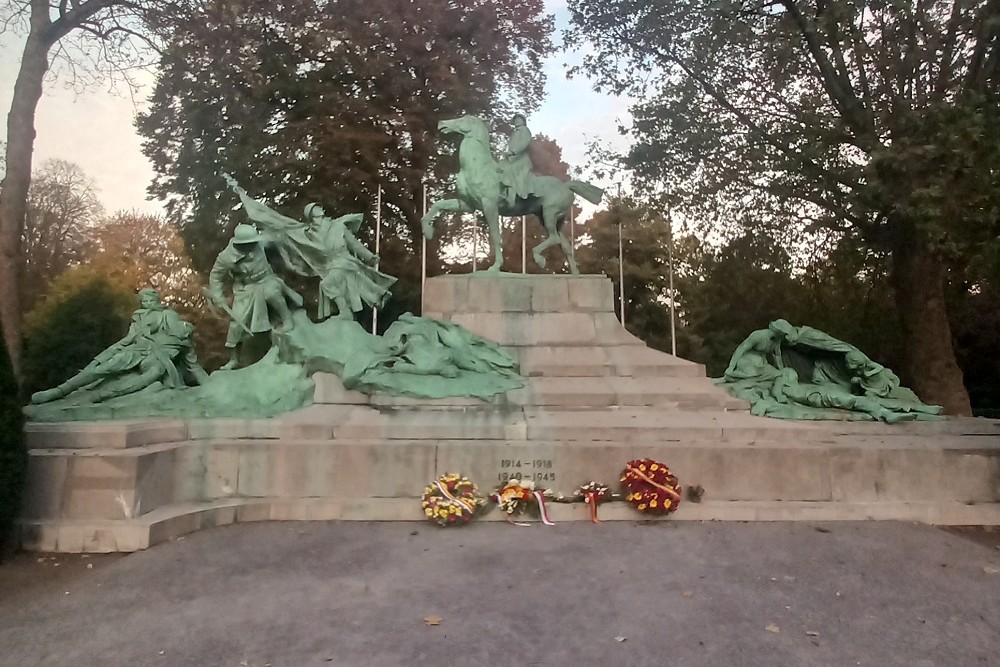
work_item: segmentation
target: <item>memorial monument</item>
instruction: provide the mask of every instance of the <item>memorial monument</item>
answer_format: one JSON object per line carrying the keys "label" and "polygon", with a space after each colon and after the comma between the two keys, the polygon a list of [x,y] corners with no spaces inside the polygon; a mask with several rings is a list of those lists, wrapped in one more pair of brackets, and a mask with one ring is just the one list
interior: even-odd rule
{"label": "memorial monument", "polygon": [[[72,381],[41,395],[26,409],[31,455],[23,534],[25,548],[52,551],[133,551],[195,530],[238,521],[283,520],[426,520],[421,500],[430,479],[465,479],[485,489],[517,480],[535,493],[571,496],[586,488],[605,495],[626,464],[669,463],[669,486],[650,477],[677,507],[683,486],[687,497],[673,518],[695,520],[826,520],[901,519],[946,524],[1000,524],[1000,423],[973,419],[892,424],[849,421],[935,419],[938,408],[920,404],[892,373],[852,346],[810,328],[779,321],[749,336],[734,354],[724,381],[736,396],[706,377],[704,366],[651,349],[623,328],[615,314],[611,281],[606,276],[578,275],[559,228],[577,192],[595,203],[602,193],[589,184],[538,177],[525,167],[527,125],[519,118],[501,161],[493,158],[484,121],[467,116],[439,124],[443,132],[461,135],[458,197],[434,203],[422,222],[428,236],[440,211],[482,212],[490,228],[494,262],[485,272],[427,278],[422,314],[401,316],[382,336],[372,336],[350,317],[360,306],[381,304],[394,282],[357,238],[360,214],[332,217],[312,203],[299,222],[252,198],[228,176],[249,218],[217,261],[209,296],[232,320],[230,342],[240,344],[246,335],[269,336],[271,348],[260,361],[204,376],[190,354],[188,329],[146,297],[128,335]],[[563,246],[574,275],[502,275],[498,215],[539,214],[550,236],[532,252],[537,263],[550,245]],[[316,281],[321,305],[314,322],[261,250],[270,244],[287,271]],[[595,503],[553,506],[544,522],[597,519]],[[640,517],[624,501],[608,501],[600,509],[602,521]],[[130,393],[104,393],[103,386],[122,373]],[[818,412],[836,414],[837,422],[814,421]]]}

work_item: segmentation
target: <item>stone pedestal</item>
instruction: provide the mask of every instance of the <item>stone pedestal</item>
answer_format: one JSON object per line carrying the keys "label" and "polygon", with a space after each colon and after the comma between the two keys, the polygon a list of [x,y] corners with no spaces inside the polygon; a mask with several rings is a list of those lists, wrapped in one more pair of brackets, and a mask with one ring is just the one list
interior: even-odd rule
{"label": "stone pedestal", "polygon": [[[484,275],[431,277],[427,285],[427,315],[453,321],[503,345],[519,364],[527,385],[487,402],[468,398],[434,400],[363,395],[345,390],[336,376],[316,374],[315,405],[272,419],[165,420],[27,425],[31,454],[23,526],[24,547],[44,551],[134,551],[194,530],[237,521],[280,520],[422,520],[419,497],[428,481],[445,472],[464,472],[486,493],[512,475],[567,494],[590,479],[614,484],[628,459],[651,457],[669,464],[684,486],[703,486],[703,503],[684,501],[670,520],[813,520],[901,519],[943,524],[1000,524],[1000,422],[970,419],[888,425],[873,423],[800,423],[757,417],[706,378],[703,366],[652,350],[621,327],[614,314],[611,282],[603,276],[492,276]],[[602,520],[644,519],[620,502],[601,506]],[[553,520],[590,520],[584,505],[554,505]],[[500,519],[495,511],[484,520]]]}

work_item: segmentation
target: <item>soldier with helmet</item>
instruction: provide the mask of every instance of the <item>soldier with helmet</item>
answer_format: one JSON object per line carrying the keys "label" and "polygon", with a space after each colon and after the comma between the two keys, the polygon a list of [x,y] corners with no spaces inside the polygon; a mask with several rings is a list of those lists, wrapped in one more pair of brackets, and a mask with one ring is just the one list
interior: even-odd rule
{"label": "soldier with helmet", "polygon": [[[272,314],[280,320],[280,330],[287,331],[293,327],[290,304],[297,309],[303,304],[302,297],[289,287],[274,272],[267,259],[263,238],[252,225],[241,224],[236,227],[233,238],[229,244],[218,256],[210,273],[208,296],[213,303],[229,311],[232,318],[225,346],[230,349],[230,361],[221,368],[227,370],[238,366],[238,346],[254,334],[269,332],[274,328],[271,321]],[[233,294],[232,307],[227,306],[223,290],[226,282],[231,282]]]}

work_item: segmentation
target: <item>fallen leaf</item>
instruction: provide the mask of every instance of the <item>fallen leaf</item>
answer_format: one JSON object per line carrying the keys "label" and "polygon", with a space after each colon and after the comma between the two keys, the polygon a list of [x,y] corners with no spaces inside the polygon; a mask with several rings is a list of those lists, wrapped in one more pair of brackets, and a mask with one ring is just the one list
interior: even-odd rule
{"label": "fallen leaf", "polygon": [[689,591],[683,591],[682,593],[682,597],[689,598],[693,597],[693,591],[687,590]]}
{"label": "fallen leaf", "polygon": [[772,633],[780,633],[780,628],[776,625],[772,623],[773,624],[766,625],[765,630]]}
{"label": "fallen leaf", "polygon": [[1000,573],[1000,569],[995,568],[995,567],[988,566],[984,566],[983,569],[984,572],[989,575]]}
{"label": "fallen leaf", "polygon": [[617,636],[613,639],[618,642],[620,643],[626,641],[627,637],[623,636]]}
{"label": "fallen leaf", "polygon": [[437,626],[441,624],[443,620],[441,617],[434,615],[426,617],[424,620],[426,626]]}
{"label": "fallen leaf", "polygon": [[819,636],[819,632],[817,631],[806,631],[805,635],[812,637],[817,637]]}

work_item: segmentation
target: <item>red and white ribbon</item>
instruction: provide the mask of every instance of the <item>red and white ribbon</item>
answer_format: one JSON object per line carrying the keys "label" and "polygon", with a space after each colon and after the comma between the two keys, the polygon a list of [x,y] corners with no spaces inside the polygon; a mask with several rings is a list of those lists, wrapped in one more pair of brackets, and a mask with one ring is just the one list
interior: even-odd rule
{"label": "red and white ribbon", "polygon": [[434,482],[438,488],[446,499],[461,506],[467,513],[472,514],[475,509],[474,504],[456,497],[451,494],[446,487],[438,479]]}
{"label": "red and white ribbon", "polygon": [[597,516],[597,502],[598,494],[595,492],[587,492],[585,498],[590,510],[590,515],[592,523],[596,523],[600,522]]}
{"label": "red and white ribbon", "polygon": [[538,503],[539,507],[540,516],[543,523],[548,526],[552,526],[555,525],[549,518],[542,493],[535,491],[533,493]]}

